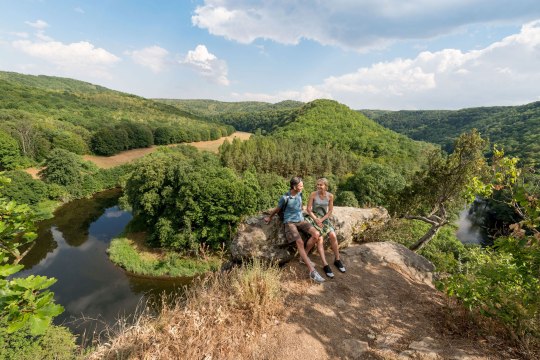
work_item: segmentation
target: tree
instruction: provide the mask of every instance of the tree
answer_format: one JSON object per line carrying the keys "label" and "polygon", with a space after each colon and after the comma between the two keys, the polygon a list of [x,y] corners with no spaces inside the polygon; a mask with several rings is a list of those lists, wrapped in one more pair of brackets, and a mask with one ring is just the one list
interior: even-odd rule
{"label": "tree", "polygon": [[129,140],[127,132],[124,129],[112,127],[104,127],[96,132],[93,136],[91,142],[91,147],[93,152],[98,155],[108,156],[116,154],[128,148],[128,144]]}
{"label": "tree", "polygon": [[20,156],[19,143],[8,134],[0,130],[0,170],[6,170],[13,169],[19,161]]}
{"label": "tree", "polygon": [[401,202],[398,209],[401,215],[408,219],[423,221],[431,225],[430,229],[414,244],[409,248],[414,251],[420,250],[437,234],[441,227],[449,223],[450,214],[462,206],[466,198],[471,201],[469,189],[487,169],[483,152],[487,143],[480,136],[474,128],[470,133],[464,133],[456,141],[454,145],[454,152],[448,156],[439,151],[432,152],[426,169],[415,174],[411,185],[404,188],[401,194]]}
{"label": "tree", "polygon": [[50,153],[45,163],[45,168],[41,170],[40,174],[45,182],[58,184],[59,185],[68,186],[80,182],[81,178],[81,161],[79,156],[63,149],[57,148]]}
{"label": "tree", "polygon": [[138,162],[125,186],[125,196],[132,208],[134,215],[145,221],[151,232],[151,238],[155,244],[180,251],[197,251],[201,243],[213,249],[218,249],[223,243],[228,241],[242,216],[257,211],[259,186],[249,179],[243,179],[232,170],[221,166],[217,157],[208,153],[199,153],[192,147],[179,147],[173,150],[154,153],[142,159]]}
{"label": "tree", "polygon": [[396,196],[406,186],[405,179],[401,175],[388,166],[375,163],[369,163],[358,170],[353,176],[349,177],[340,189],[346,191],[352,191],[360,204],[371,206],[379,206],[392,207]]}
{"label": "tree", "polygon": [[[532,346],[538,347],[540,336],[540,179],[534,171],[529,172],[527,168],[518,168],[518,159],[505,157],[502,151],[494,149],[494,155],[489,175],[483,182],[477,180],[474,189],[478,195],[484,198],[496,195],[495,202],[502,202],[515,212],[516,222],[508,224],[508,229],[503,229],[502,235],[495,239],[491,247],[472,249],[470,254],[465,254],[466,260],[458,271],[443,281],[446,292],[462,301],[463,305],[471,310],[476,310],[485,315],[496,318],[504,324],[526,349]],[[499,196],[502,191],[505,196]]]}

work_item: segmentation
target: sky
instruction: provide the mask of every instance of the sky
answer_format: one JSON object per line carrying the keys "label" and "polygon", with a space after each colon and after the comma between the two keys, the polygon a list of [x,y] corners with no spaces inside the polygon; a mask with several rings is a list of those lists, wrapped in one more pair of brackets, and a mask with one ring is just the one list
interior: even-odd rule
{"label": "sky", "polygon": [[178,0],[0,0],[0,70],[36,75],[40,74],[73,78],[149,98],[210,99],[225,101],[261,101],[275,103],[284,100],[309,101],[320,98],[334,99],[354,109],[410,110],[419,109],[457,109],[482,106],[520,105],[540,100],[540,1],[534,0]]}

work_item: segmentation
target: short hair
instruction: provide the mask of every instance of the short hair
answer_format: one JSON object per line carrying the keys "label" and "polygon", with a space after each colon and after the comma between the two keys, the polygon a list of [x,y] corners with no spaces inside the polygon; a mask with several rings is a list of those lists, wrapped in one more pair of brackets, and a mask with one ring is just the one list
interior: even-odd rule
{"label": "short hair", "polygon": [[317,182],[315,183],[323,182],[321,183],[325,184],[326,188],[328,188],[329,184],[328,180],[324,177],[317,179]]}
{"label": "short hair", "polygon": [[301,182],[303,181],[301,177],[296,176],[296,177],[291,178],[290,183],[290,189],[292,189],[296,186]]}

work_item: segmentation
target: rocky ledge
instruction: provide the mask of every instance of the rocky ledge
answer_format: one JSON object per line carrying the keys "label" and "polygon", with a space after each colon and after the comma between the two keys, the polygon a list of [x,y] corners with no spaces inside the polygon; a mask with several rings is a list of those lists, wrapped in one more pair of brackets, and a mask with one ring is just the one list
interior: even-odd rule
{"label": "rocky ledge", "polygon": [[[238,231],[230,246],[232,262],[239,262],[249,259],[261,259],[265,261],[279,262],[281,265],[295,256],[296,250],[294,246],[287,246],[282,224],[276,216],[269,225],[265,223],[264,218],[268,214],[263,214],[248,218],[239,225]],[[332,219],[340,248],[348,247],[367,229],[383,225],[390,219],[387,210],[381,207],[373,208],[334,207]]]}

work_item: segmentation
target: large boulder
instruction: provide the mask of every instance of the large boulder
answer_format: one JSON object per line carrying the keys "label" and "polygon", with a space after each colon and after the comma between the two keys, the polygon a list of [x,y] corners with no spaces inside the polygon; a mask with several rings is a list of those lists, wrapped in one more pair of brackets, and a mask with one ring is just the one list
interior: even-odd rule
{"label": "large boulder", "polygon": [[[262,260],[283,263],[288,261],[295,256],[296,250],[295,246],[288,246],[285,237],[282,224],[276,215],[270,224],[264,223],[265,214],[248,218],[239,225],[238,231],[230,246],[232,262],[240,262],[244,260],[257,258]],[[334,207],[333,214],[331,220],[334,226],[340,248],[349,246],[366,229],[382,225],[390,219],[387,210],[381,207],[377,208]]]}
{"label": "large boulder", "polygon": [[422,256],[417,254],[400,244],[392,242],[373,242],[350,248],[345,251],[346,255],[351,257],[355,256],[359,256],[364,263],[379,266],[386,266],[392,268],[405,276],[433,287],[433,274],[435,267],[431,262]]}

